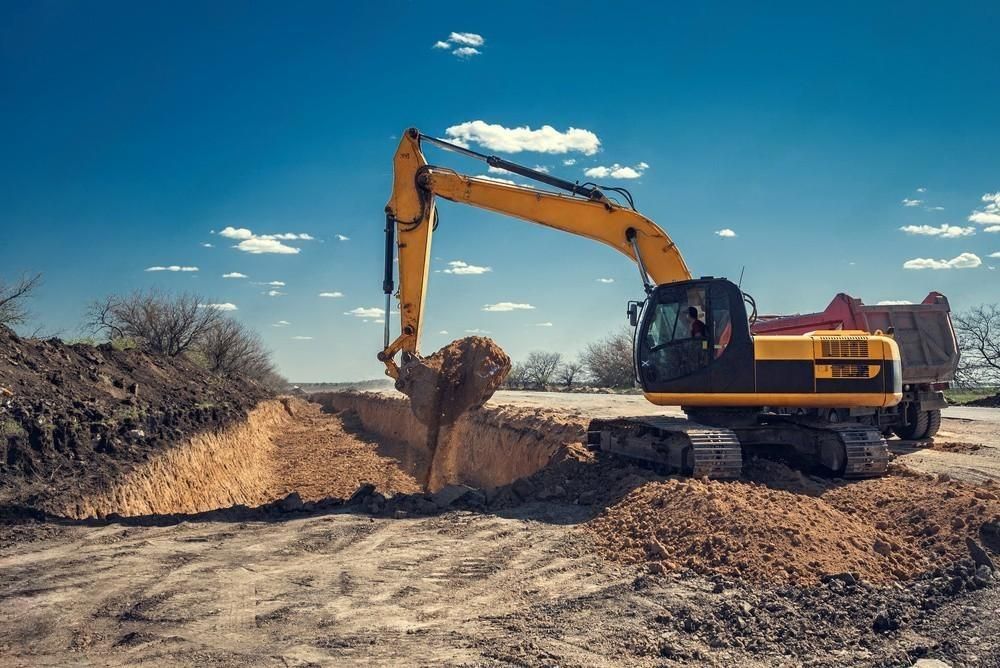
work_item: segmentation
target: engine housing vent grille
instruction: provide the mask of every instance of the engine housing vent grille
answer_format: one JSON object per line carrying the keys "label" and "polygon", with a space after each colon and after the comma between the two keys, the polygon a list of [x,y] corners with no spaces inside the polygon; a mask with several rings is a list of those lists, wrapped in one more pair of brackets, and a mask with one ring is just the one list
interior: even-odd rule
{"label": "engine housing vent grille", "polygon": [[833,378],[868,378],[868,365],[860,364],[833,364],[831,370],[831,374]]}
{"label": "engine housing vent grille", "polygon": [[859,338],[845,338],[827,339],[822,341],[822,349],[824,357],[837,358],[869,358],[869,343],[867,339]]}

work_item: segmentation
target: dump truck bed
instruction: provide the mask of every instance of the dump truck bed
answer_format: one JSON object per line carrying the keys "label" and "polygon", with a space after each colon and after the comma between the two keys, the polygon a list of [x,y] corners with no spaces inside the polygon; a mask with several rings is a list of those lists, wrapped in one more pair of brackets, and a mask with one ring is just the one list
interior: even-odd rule
{"label": "dump truck bed", "polygon": [[752,333],[761,335],[800,334],[823,329],[857,329],[873,333],[879,330],[886,333],[891,331],[900,349],[904,384],[929,384],[946,383],[953,380],[959,359],[958,345],[950,315],[950,307],[946,296],[932,291],[920,304],[888,304],[866,305],[861,300],[842,293],[838,294],[823,312],[785,316],[761,316],[752,327]]}

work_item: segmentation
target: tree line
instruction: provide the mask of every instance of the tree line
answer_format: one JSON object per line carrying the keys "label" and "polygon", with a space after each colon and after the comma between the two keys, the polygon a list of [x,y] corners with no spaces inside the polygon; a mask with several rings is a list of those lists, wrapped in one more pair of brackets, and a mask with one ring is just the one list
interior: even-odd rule
{"label": "tree line", "polygon": [[556,387],[567,390],[580,385],[587,385],[610,388],[631,388],[635,383],[632,359],[632,330],[626,326],[599,340],[588,344],[576,359],[564,359],[560,353],[538,351],[530,352],[523,361],[514,363],[504,385],[509,389],[544,389]]}
{"label": "tree line", "polygon": [[[94,333],[122,346],[135,345],[154,353],[169,356],[186,355],[219,375],[244,377],[275,388],[284,388],[288,383],[277,372],[271,353],[264,345],[258,334],[195,294],[168,295],[154,290],[112,295],[89,304],[85,324]],[[577,358],[567,360],[560,353],[536,351],[514,365],[504,385],[510,389],[572,388],[583,384],[608,388],[632,388],[635,383],[633,367],[632,330],[627,326],[587,345]],[[956,386],[970,388],[1000,386],[1000,304],[984,304],[952,315],[962,359],[956,378]],[[0,324],[11,328],[25,325],[31,318],[28,302],[41,284],[41,274],[27,274],[13,281],[0,280]]]}
{"label": "tree line", "polygon": [[[114,294],[93,302],[88,307],[83,325],[90,331],[120,348],[137,347],[152,353],[169,357],[185,356],[217,375],[252,380],[278,392],[289,384],[278,372],[272,356],[257,333],[198,295],[190,293],[171,295],[155,290],[140,291],[125,295]],[[0,280],[0,325],[13,327],[25,324],[31,315],[27,307],[28,300],[41,283],[41,275],[25,275],[12,283]]]}

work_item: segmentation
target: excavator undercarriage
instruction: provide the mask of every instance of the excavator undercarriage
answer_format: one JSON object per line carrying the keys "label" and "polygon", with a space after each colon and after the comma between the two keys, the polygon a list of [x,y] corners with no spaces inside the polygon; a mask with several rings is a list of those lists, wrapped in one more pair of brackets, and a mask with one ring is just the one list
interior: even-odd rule
{"label": "excavator undercarriage", "polygon": [[741,474],[744,454],[783,459],[803,469],[818,471],[825,475],[854,479],[880,477],[886,473],[889,460],[888,446],[878,427],[857,423],[832,423],[761,413],[754,423],[736,419],[731,426],[713,426],[678,417],[656,416],[592,420],[588,430],[588,445],[591,449],[616,455],[671,473],[720,479],[738,478]]}

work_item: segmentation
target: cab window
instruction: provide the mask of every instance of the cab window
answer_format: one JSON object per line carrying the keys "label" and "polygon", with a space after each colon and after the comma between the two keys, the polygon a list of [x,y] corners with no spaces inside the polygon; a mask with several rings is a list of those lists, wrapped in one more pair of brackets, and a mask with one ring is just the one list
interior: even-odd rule
{"label": "cab window", "polygon": [[699,285],[659,291],[641,343],[640,371],[649,381],[671,380],[695,373],[723,355],[731,337],[732,329],[727,292],[714,286]]}

